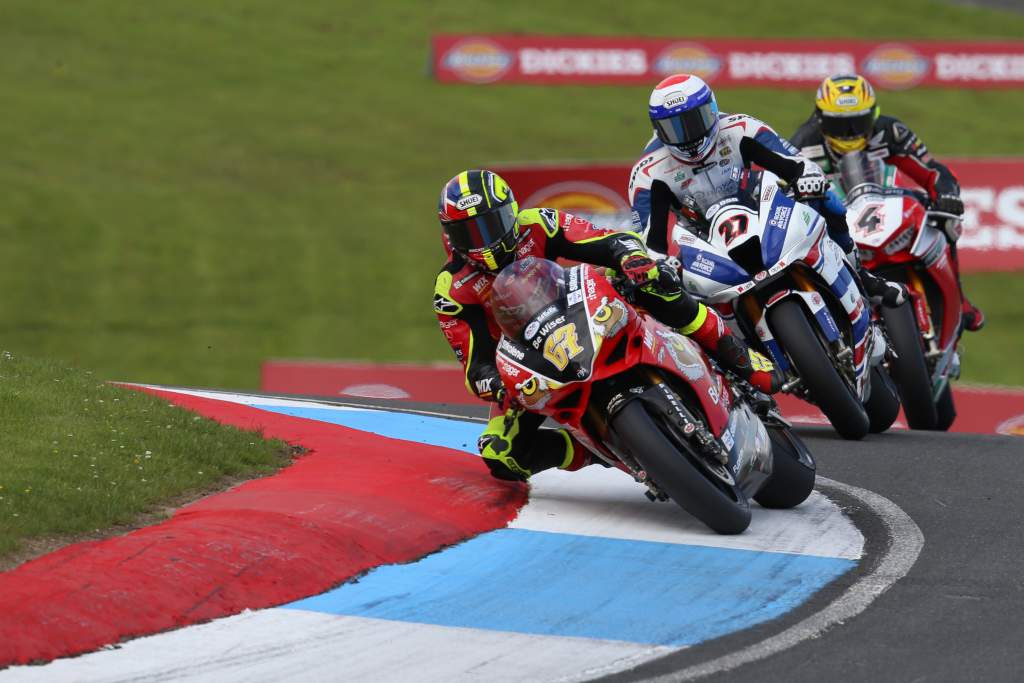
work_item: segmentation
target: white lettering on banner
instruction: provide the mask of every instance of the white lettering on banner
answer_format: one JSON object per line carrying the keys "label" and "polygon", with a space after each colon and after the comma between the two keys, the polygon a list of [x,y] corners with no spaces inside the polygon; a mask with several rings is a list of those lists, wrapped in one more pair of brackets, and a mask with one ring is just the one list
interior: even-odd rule
{"label": "white lettering on banner", "polygon": [[1024,249],[1024,186],[1009,186],[997,190],[991,187],[969,187],[963,189],[961,195],[965,205],[963,225],[964,233],[958,243],[961,248],[982,250],[997,249]]}
{"label": "white lettering on banner", "polygon": [[729,76],[734,79],[757,78],[769,80],[795,80],[820,79],[836,73],[852,73],[856,71],[856,63],[853,55],[846,53],[730,52],[728,58]]}
{"label": "white lettering on banner", "polygon": [[519,50],[519,62],[522,73],[526,75],[544,74],[551,75],[644,75],[647,71],[647,61],[645,49],[552,49],[524,48]]}
{"label": "white lettering on banner", "polygon": [[1020,54],[938,53],[935,58],[937,79],[947,81],[1024,81],[1024,54]]}

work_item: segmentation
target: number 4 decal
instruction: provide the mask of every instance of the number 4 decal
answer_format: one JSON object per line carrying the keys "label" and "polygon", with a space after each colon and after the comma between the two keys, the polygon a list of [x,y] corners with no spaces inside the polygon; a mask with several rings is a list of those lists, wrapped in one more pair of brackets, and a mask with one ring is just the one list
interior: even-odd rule
{"label": "number 4 decal", "polygon": [[879,230],[879,225],[882,220],[880,205],[875,204],[867,207],[860,215],[856,223],[857,228],[862,232],[866,234],[870,234]]}

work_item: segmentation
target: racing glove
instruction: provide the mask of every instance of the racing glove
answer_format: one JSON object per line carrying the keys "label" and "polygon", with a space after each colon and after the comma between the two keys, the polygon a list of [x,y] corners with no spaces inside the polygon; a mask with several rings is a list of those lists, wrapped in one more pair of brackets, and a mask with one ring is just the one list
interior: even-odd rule
{"label": "racing glove", "polygon": [[817,164],[804,162],[801,174],[795,181],[795,191],[798,198],[803,199],[816,199],[824,197],[829,185],[828,181],[823,171]]}
{"label": "racing glove", "polygon": [[959,215],[964,214],[964,206],[960,196],[953,194],[939,194],[932,203],[932,208],[937,211]]}
{"label": "racing glove", "polygon": [[506,397],[506,391],[500,376],[496,373],[473,382],[472,387],[476,395],[482,400],[496,403],[503,404]]}
{"label": "racing glove", "polygon": [[657,281],[660,275],[657,263],[647,254],[643,252],[633,252],[622,258],[620,265],[620,271],[625,276],[634,284],[638,286],[646,285]]}

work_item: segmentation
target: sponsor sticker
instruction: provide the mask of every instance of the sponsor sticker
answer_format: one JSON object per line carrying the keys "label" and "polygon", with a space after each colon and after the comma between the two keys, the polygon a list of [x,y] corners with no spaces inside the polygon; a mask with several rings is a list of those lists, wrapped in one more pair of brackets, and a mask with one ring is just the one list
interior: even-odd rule
{"label": "sponsor sticker", "polygon": [[687,102],[688,99],[687,95],[681,92],[672,92],[665,96],[663,103],[663,107],[669,109],[683,105]]}
{"label": "sponsor sticker", "polygon": [[502,337],[498,347],[499,351],[518,360],[522,361],[525,357],[525,353],[514,345],[506,338]]}
{"label": "sponsor sticker", "polygon": [[879,46],[864,59],[861,71],[877,86],[892,89],[906,89],[918,84],[927,76],[931,61],[906,45],[892,43]]}
{"label": "sponsor sticker", "polygon": [[706,81],[711,81],[720,72],[722,65],[722,59],[717,55],[698,43],[675,43],[664,49],[655,59],[653,65],[654,72],[660,76],[682,73],[695,75]]}
{"label": "sponsor sticker", "polygon": [[472,194],[468,196],[460,198],[456,203],[456,208],[459,210],[464,210],[478,205],[483,202],[483,197],[478,194]]}
{"label": "sponsor sticker", "polygon": [[535,320],[527,325],[524,331],[524,338],[528,340],[532,339],[536,334],[540,326],[540,322]]}
{"label": "sponsor sticker", "polygon": [[780,229],[785,229],[789,220],[791,212],[791,206],[782,205],[777,207],[774,212],[768,223],[770,225]]}
{"label": "sponsor sticker", "polygon": [[441,61],[442,65],[453,72],[462,80],[474,83],[488,83],[498,80],[508,72],[513,64],[513,55],[490,40],[474,37],[457,43],[444,56]]}
{"label": "sponsor sticker", "polygon": [[708,276],[712,274],[715,268],[715,262],[699,253],[691,264],[689,270]]}
{"label": "sponsor sticker", "polygon": [[1019,415],[1004,421],[998,425],[996,431],[1001,434],[1015,436],[1024,436],[1024,415]]}

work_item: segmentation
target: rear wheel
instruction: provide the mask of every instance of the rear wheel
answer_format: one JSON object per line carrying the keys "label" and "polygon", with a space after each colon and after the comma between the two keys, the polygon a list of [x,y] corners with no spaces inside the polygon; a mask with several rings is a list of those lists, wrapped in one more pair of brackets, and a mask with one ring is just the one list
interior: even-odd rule
{"label": "rear wheel", "polygon": [[614,418],[611,426],[620,441],[647,472],[651,479],[681,507],[716,532],[722,534],[739,534],[750,525],[751,513],[748,501],[738,489],[710,479],[711,475],[692,460],[700,456],[690,453],[683,453],[662,431],[642,401],[634,400],[625,405]]}
{"label": "rear wheel", "polygon": [[847,439],[860,439],[869,432],[870,422],[864,407],[853,391],[839,375],[817,334],[807,319],[804,309],[797,301],[790,299],[779,303],[767,311],[771,330],[796,368],[805,387],[839,434]]}
{"label": "rear wheel", "polygon": [[875,433],[880,433],[889,429],[899,416],[900,402],[897,389],[886,370],[879,364],[871,369],[871,391],[868,401],[864,404],[870,420],[870,432]]}
{"label": "rear wheel", "polygon": [[890,365],[890,373],[897,386],[908,425],[912,429],[932,430],[937,428],[938,418],[936,406],[932,392],[932,383],[925,359],[923,341],[909,301],[896,308],[881,308],[887,334],[897,357]]}
{"label": "rear wheel", "polygon": [[767,431],[772,444],[773,464],[773,472],[768,481],[754,497],[755,501],[765,508],[786,509],[794,507],[805,501],[813,489],[815,478],[815,465],[809,451],[796,434],[786,427],[768,427]]}
{"label": "rear wheel", "polygon": [[955,420],[957,414],[952,393],[951,384],[947,382],[946,386],[936,402],[937,419],[936,430],[943,431],[948,431]]}

